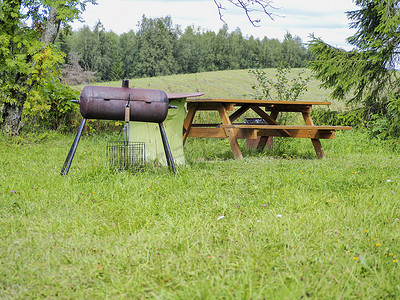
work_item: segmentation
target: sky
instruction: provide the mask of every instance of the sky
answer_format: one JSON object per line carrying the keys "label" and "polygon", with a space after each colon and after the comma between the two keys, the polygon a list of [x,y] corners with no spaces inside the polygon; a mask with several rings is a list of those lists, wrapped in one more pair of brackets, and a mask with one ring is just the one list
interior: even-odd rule
{"label": "sky", "polygon": [[[251,25],[243,11],[238,9],[226,0],[218,0],[227,9],[222,11],[224,20],[227,24],[230,32],[239,27],[244,36],[252,35],[257,38],[277,38],[282,41],[287,32],[300,37],[304,43],[310,40],[310,33],[330,44],[350,51],[351,46],[346,43],[346,38],[356,32],[349,29],[349,21],[344,12],[358,9],[352,0],[272,0],[272,4],[277,9],[270,9],[274,15],[273,20],[264,14],[260,13],[254,13],[254,19],[261,19],[260,27],[255,28]],[[193,1],[171,0],[97,0],[98,5],[88,5],[82,16],[84,23],[75,22],[72,28],[77,29],[87,24],[91,29],[100,20],[107,31],[112,31],[119,34],[132,30],[136,31],[138,23],[144,15],[149,18],[171,16],[174,25],[180,25],[183,30],[187,27],[192,25],[217,32],[223,25],[216,6],[213,0],[197,0]]]}

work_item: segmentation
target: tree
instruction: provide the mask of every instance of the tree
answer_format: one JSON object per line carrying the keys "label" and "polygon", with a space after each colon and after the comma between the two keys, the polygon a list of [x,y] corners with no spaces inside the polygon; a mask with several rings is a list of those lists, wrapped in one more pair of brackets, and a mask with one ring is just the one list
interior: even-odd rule
{"label": "tree", "polygon": [[216,35],[214,31],[207,30],[205,33],[204,31],[201,38],[200,59],[200,67],[199,71],[202,72],[214,71],[218,70],[217,68],[216,53]]}
{"label": "tree", "polygon": [[80,60],[79,62],[82,68],[86,71],[95,71],[95,62],[97,54],[98,40],[94,34],[88,26],[85,26],[77,32],[68,37],[67,41],[70,45],[71,51],[78,53]]}
{"label": "tree", "polygon": [[216,57],[216,65],[218,70],[227,70],[232,68],[233,63],[235,59],[233,55],[234,55],[232,44],[229,43],[229,38],[228,27],[225,23],[223,26],[218,32],[216,36],[215,53]]}
{"label": "tree", "polygon": [[121,35],[119,41],[119,56],[121,59],[123,71],[123,78],[132,78],[137,76],[138,70],[136,57],[138,56],[138,44],[136,35],[134,31],[130,30],[129,32]]}
{"label": "tree", "polygon": [[315,59],[310,65],[315,72],[317,78],[322,81],[325,88],[333,88],[332,98],[342,99],[348,94],[352,92],[353,96],[350,101],[357,104],[361,104],[367,118],[380,116],[387,119],[391,123],[395,135],[400,136],[399,125],[395,126],[396,122],[400,121],[400,82],[398,73],[394,70],[398,62],[400,41],[399,29],[400,25],[400,0],[356,0],[355,3],[360,6],[359,10],[348,12],[347,16],[351,20],[350,27],[357,29],[357,33],[348,38],[348,42],[355,48],[351,51],[346,51],[330,46],[314,36],[310,44],[310,50],[315,55]]}
{"label": "tree", "polygon": [[272,39],[269,39],[265,37],[262,41],[262,53],[261,66],[265,68],[278,67],[281,62],[283,61],[282,56],[282,46],[281,42],[277,39],[276,38]]}
{"label": "tree", "polygon": [[177,64],[179,67],[178,73],[198,73],[200,66],[201,37],[201,33],[192,26],[188,26],[180,37],[177,44],[177,48],[175,52],[177,60]]}
{"label": "tree", "polygon": [[306,67],[307,52],[300,37],[297,36],[293,37],[288,31],[284,38],[282,45],[282,61],[284,61],[287,66],[294,68]]}
{"label": "tree", "polygon": [[87,3],[95,3],[96,0],[1,0],[0,6],[0,98],[3,103],[2,126],[7,134],[17,135],[22,127],[21,120],[24,104],[31,90],[42,85],[45,81],[53,76],[56,71],[56,66],[62,63],[63,56],[59,50],[55,47],[54,42],[61,26],[79,17],[80,13],[84,10]]}
{"label": "tree", "polygon": [[123,73],[121,57],[119,54],[119,38],[116,34],[111,31],[107,32],[101,22],[98,22],[95,27],[93,32],[93,36],[95,41],[95,50],[93,53],[93,67],[96,71],[96,74],[99,79],[103,81],[119,80],[123,78]]}
{"label": "tree", "polygon": [[178,39],[178,34],[177,29],[173,27],[172,21],[170,16],[162,18],[147,18],[143,16],[139,24],[139,29],[137,34],[139,45],[139,56],[138,58],[139,62],[138,66],[139,74],[143,76],[154,76],[169,75],[175,73],[176,66],[176,62],[173,51]]}

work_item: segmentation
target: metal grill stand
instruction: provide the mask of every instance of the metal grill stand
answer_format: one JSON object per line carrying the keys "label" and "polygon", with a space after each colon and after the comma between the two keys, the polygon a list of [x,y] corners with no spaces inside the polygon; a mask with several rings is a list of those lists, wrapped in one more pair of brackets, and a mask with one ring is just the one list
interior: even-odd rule
{"label": "metal grill stand", "polygon": [[[80,104],[80,109],[83,119],[61,171],[61,175],[67,175],[69,170],[84,128],[87,118],[94,118],[110,120],[124,120],[128,124],[130,119],[137,121],[151,122],[158,123],[166,157],[169,167],[176,175],[176,169],[165,131],[162,123],[166,118],[169,107],[169,103],[167,95],[163,91],[157,90],[129,89],[129,80],[124,80],[121,88],[96,87],[92,86],[87,87],[82,91],[80,101],[72,101]],[[121,157],[134,160],[129,163],[135,164],[137,159],[136,155],[126,153]],[[129,149],[129,144],[123,146],[123,149]],[[125,163],[120,161],[117,164],[119,167]],[[144,146],[142,151],[138,151],[144,155]]]}

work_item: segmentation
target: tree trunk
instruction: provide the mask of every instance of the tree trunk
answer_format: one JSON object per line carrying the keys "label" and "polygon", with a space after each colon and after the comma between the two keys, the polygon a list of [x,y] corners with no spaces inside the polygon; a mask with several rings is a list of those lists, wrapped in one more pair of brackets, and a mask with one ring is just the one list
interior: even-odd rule
{"label": "tree trunk", "polygon": [[18,104],[11,104],[6,102],[5,104],[4,102],[3,113],[3,127],[4,131],[7,135],[11,135],[13,136],[18,135],[21,128],[22,128],[22,124],[21,119],[23,106],[22,106]]}
{"label": "tree trunk", "polygon": [[[23,125],[21,121],[22,117],[23,107],[27,97],[27,94],[31,87],[27,85],[26,80],[29,79],[25,76],[21,76],[18,73],[17,78],[19,78],[20,84],[27,86],[26,94],[16,93],[14,99],[17,101],[13,104],[8,103],[4,103],[2,115],[3,121],[2,125],[4,132],[8,135],[18,135]],[[45,44],[50,44],[54,43],[58,33],[61,21],[57,19],[57,7],[51,7],[49,13],[47,20],[45,29],[41,37],[41,41]]]}

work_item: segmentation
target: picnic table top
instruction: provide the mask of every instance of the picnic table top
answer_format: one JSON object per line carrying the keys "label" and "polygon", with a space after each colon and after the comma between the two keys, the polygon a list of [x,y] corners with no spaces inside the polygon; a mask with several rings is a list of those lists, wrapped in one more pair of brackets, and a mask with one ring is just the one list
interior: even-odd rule
{"label": "picnic table top", "polygon": [[332,102],[322,101],[292,101],[270,100],[263,100],[241,99],[208,99],[197,98],[193,99],[187,99],[186,102],[191,103],[222,103],[245,104],[252,104],[275,105],[326,105],[330,105],[331,103]]}

